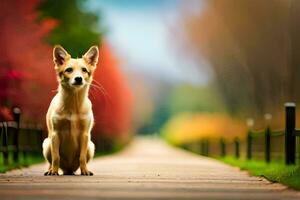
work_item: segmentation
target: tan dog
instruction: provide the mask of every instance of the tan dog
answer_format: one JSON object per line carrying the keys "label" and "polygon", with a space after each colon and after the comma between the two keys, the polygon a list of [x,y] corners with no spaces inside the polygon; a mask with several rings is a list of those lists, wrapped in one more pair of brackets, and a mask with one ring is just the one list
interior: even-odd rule
{"label": "tan dog", "polygon": [[92,104],[88,97],[88,93],[93,77],[93,73],[96,67],[98,60],[99,51],[97,46],[92,46],[82,58],[74,59],[60,46],[54,46],[53,55],[57,77],[59,84],[58,92],[52,100],[47,113],[46,119],[48,130],[48,138],[45,139],[43,143],[43,155],[50,164],[49,169],[44,175],[58,175],[58,168],[62,169],[64,175],[74,175],[75,171],[80,167],[81,175],[92,175],[94,174],[87,169],[87,163],[94,155],[94,145],[91,141],[91,135],[90,133],[94,123],[94,119],[92,109]]}

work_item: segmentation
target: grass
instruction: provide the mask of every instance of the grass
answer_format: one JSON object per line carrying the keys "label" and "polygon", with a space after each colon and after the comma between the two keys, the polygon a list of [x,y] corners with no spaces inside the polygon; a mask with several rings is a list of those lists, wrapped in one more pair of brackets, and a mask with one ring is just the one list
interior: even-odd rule
{"label": "grass", "polygon": [[44,161],[44,157],[43,159],[42,155],[34,154],[28,154],[25,158],[24,155],[20,153],[19,158],[20,158],[18,163],[13,162],[12,154],[9,155],[8,165],[4,165],[3,159],[3,155],[1,153],[0,156],[0,173],[4,173],[7,171],[14,169],[25,167],[27,167],[34,164],[40,163]]}
{"label": "grass", "polygon": [[[4,154],[0,153],[0,173],[4,173],[10,170],[15,169],[21,168],[23,167],[27,167],[31,165],[41,163],[45,161],[45,160],[42,155],[43,154],[27,154],[26,158],[25,156],[24,158],[24,154],[20,153],[19,156],[19,162],[17,163],[16,164],[13,160],[13,155],[10,151],[9,155],[8,164],[6,165],[4,165],[3,155]],[[98,157],[104,156],[119,152],[120,151],[125,147],[125,144],[120,145],[122,144],[116,145],[115,143],[110,149],[98,151],[95,152],[95,158]]]}
{"label": "grass", "polygon": [[[25,167],[29,167],[31,165],[41,163],[45,161],[44,157],[41,155],[31,155],[31,154],[26,157],[26,161],[22,155],[20,155],[20,160],[18,163],[14,163],[12,159],[13,158],[9,158],[9,163],[8,165],[4,165],[2,155],[0,155],[0,173],[4,173],[8,171],[13,169],[17,169]],[[95,158],[98,157],[107,155],[118,152],[120,150],[113,150],[115,151],[103,152],[95,152]]]}
{"label": "grass", "polygon": [[282,163],[276,163],[274,162],[269,164],[263,161],[251,160],[251,161],[239,159],[236,159],[232,157],[227,157],[223,158],[218,158],[218,160],[220,160],[230,165],[239,167],[240,169],[249,171],[251,175],[264,177],[270,181],[272,182],[276,182],[281,183],[288,186],[293,189],[300,190],[300,166],[294,165],[286,165]]}

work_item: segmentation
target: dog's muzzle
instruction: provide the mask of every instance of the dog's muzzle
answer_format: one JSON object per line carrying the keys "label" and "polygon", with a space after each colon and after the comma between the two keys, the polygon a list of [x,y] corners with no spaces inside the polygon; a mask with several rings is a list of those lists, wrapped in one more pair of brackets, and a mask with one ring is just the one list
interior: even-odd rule
{"label": "dog's muzzle", "polygon": [[75,77],[73,85],[82,85],[83,83],[83,81],[82,77]]}

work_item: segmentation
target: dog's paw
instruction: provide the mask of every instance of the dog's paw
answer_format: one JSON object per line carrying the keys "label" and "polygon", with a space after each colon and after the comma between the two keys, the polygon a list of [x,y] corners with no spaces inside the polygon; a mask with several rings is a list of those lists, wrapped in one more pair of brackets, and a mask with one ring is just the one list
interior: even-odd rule
{"label": "dog's paw", "polygon": [[86,176],[93,176],[93,173],[91,171],[85,170],[81,170],[81,175]]}
{"label": "dog's paw", "polygon": [[46,176],[56,176],[54,175],[58,176],[58,174],[59,176],[58,171],[50,170],[47,171],[43,174]]}

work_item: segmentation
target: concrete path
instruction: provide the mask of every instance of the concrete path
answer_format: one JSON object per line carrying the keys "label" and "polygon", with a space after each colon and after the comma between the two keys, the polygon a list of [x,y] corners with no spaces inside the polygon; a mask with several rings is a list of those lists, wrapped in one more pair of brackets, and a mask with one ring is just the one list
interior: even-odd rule
{"label": "concrete path", "polygon": [[158,140],[153,139],[137,138],[130,146],[120,153],[95,159],[89,165],[95,175],[91,177],[77,176],[54,176],[56,177],[42,176],[47,167],[45,164],[36,165],[26,169],[13,171],[6,174],[0,174],[0,200],[10,199],[35,199],[39,200],[48,199],[129,199],[171,199],[226,199],[230,200],[239,199],[258,199],[265,200],[270,199],[274,200],[281,199],[300,199],[300,193],[287,189],[282,185],[270,183],[262,178],[250,177],[246,172],[242,172],[235,168],[226,165],[212,159],[202,157],[177,149],[171,147]]}

